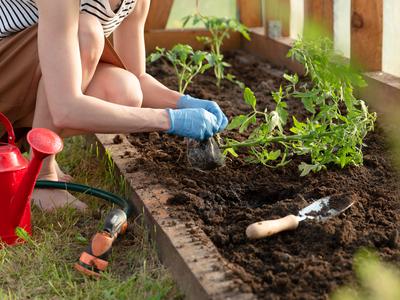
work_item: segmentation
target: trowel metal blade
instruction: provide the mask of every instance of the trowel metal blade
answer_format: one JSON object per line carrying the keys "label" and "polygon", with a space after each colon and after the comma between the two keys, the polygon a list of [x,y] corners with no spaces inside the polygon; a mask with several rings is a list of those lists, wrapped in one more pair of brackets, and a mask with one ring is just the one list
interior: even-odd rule
{"label": "trowel metal blade", "polygon": [[354,204],[354,200],[350,202],[345,200],[339,204],[337,200],[335,203],[331,203],[331,198],[332,197],[328,196],[315,201],[311,204],[299,211],[298,217],[300,218],[300,221],[307,219],[314,219],[319,221],[323,221],[329,218],[336,216],[350,207]]}

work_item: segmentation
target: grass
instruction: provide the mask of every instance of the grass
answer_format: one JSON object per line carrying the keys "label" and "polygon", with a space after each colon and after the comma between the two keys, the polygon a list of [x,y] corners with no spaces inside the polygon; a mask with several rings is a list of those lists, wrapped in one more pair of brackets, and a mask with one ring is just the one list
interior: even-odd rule
{"label": "grass", "polygon": [[[167,271],[158,260],[153,244],[149,240],[148,234],[140,223],[140,218],[130,224],[126,235],[114,245],[109,267],[100,279],[95,280],[82,275],[73,269],[73,265],[87,245],[91,237],[99,228],[101,222],[112,206],[88,196],[76,195],[81,200],[89,204],[89,212],[84,214],[68,208],[60,209],[52,213],[44,213],[33,207],[32,217],[33,235],[26,244],[0,249],[0,299],[178,299],[182,298],[173,281]],[[122,195],[126,194],[125,187],[122,180],[114,177],[113,168],[110,158],[100,158],[99,153],[95,147],[87,148],[83,138],[76,137],[66,141],[65,149],[58,159],[61,166],[66,172],[74,176],[76,182],[104,189]]]}

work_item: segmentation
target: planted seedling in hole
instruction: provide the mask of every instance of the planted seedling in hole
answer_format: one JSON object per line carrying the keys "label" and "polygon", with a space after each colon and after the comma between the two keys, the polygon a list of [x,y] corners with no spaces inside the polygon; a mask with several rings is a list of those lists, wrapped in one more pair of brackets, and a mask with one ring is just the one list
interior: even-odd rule
{"label": "planted seedling in hole", "polygon": [[147,60],[152,63],[163,57],[167,59],[173,66],[178,79],[179,88],[179,92],[183,94],[196,75],[201,74],[212,66],[207,62],[207,52],[201,51],[194,51],[190,45],[177,44],[170,50],[166,50],[163,48],[156,48],[156,52],[150,54]]}
{"label": "planted seedling in hole", "polygon": [[[223,156],[216,140],[212,137],[204,141],[198,141],[191,139],[187,139],[187,158],[189,166],[195,169],[204,171],[208,170],[212,170],[222,166],[225,164],[225,156]],[[217,139],[219,138],[219,135],[216,135]]]}
{"label": "planted seedling in hole", "polygon": [[[316,41],[297,40],[288,55],[303,64],[307,75],[311,78],[311,84],[300,84],[298,75],[284,75],[287,84],[271,94],[276,104],[275,109],[271,111],[258,111],[256,107],[256,98],[251,90],[246,88],[244,94],[244,101],[253,109],[249,114],[236,116],[228,126],[229,130],[238,129],[240,133],[250,131],[249,137],[241,141],[230,139],[225,140],[225,154],[229,153],[234,156],[238,156],[237,151],[242,147],[247,154],[247,161],[275,167],[285,166],[294,156],[305,156],[307,162],[301,162],[299,168],[302,176],[325,169],[329,164],[335,164],[342,168],[349,165],[359,166],[363,163],[362,149],[364,145],[363,141],[368,132],[373,130],[376,117],[376,113],[370,113],[365,103],[354,96],[354,88],[365,86],[365,82],[361,75],[355,71],[338,56],[334,51],[332,42],[328,39],[320,39]],[[306,120],[301,120],[294,115],[289,116],[285,99],[294,98],[302,102],[308,114]],[[290,128],[285,130],[290,116],[293,124]]]}
{"label": "planted seedling in hole", "polygon": [[215,76],[217,80],[216,83],[219,88],[221,81],[225,78],[237,84],[244,89],[243,83],[235,79],[235,76],[229,73],[225,75],[225,68],[231,65],[224,61],[224,57],[221,51],[221,48],[225,39],[230,37],[230,32],[238,32],[249,41],[250,39],[248,28],[235,19],[229,18],[222,18],[211,16],[204,16],[197,12],[197,13],[187,16],[183,18],[183,24],[184,28],[191,20],[193,26],[201,22],[210,33],[212,37],[204,36],[200,36],[196,38],[205,45],[210,47],[211,51],[208,55],[208,60],[210,64],[214,69]]}

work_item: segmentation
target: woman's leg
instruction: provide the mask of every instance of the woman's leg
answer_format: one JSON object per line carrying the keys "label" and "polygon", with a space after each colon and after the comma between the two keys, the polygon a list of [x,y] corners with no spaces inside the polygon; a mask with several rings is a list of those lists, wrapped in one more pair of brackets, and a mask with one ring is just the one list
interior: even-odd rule
{"label": "woman's leg", "polygon": [[[134,75],[127,71],[108,64],[98,63],[101,56],[104,45],[104,38],[102,29],[98,21],[95,17],[82,13],[80,22],[79,35],[83,78],[82,89],[86,94],[100,98],[108,101],[131,106],[140,106],[142,101],[142,94],[138,80]],[[64,190],[52,190],[36,189],[33,195],[34,203],[46,210],[50,210],[62,206],[69,204],[82,210],[86,206]],[[49,110],[43,82],[41,81],[39,84],[33,127],[44,127],[53,130],[64,137],[79,134],[80,132],[55,127]],[[58,167],[54,156],[45,159],[39,179],[59,181]]]}
{"label": "woman's leg", "polygon": [[143,95],[139,80],[135,75],[124,69],[105,63],[99,63],[92,80],[86,90],[86,94],[92,96],[111,102],[118,104],[136,107],[142,107]]}

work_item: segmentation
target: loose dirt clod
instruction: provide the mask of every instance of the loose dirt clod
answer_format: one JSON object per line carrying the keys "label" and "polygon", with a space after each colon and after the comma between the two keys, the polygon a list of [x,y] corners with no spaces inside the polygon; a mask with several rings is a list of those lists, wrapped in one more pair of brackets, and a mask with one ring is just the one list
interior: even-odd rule
{"label": "loose dirt clod", "polygon": [[149,141],[153,143],[158,141],[160,140],[160,136],[158,132],[153,132],[149,133]]}
{"label": "loose dirt clod", "polygon": [[121,135],[118,134],[114,136],[113,141],[114,144],[121,144],[123,141],[123,139]]}
{"label": "loose dirt clod", "polygon": [[340,210],[344,208],[342,207],[346,207],[348,206],[352,203],[356,202],[358,199],[358,198],[357,194],[351,192],[349,193],[340,194],[336,195],[332,195],[329,200],[329,206],[331,209],[335,209]]}

